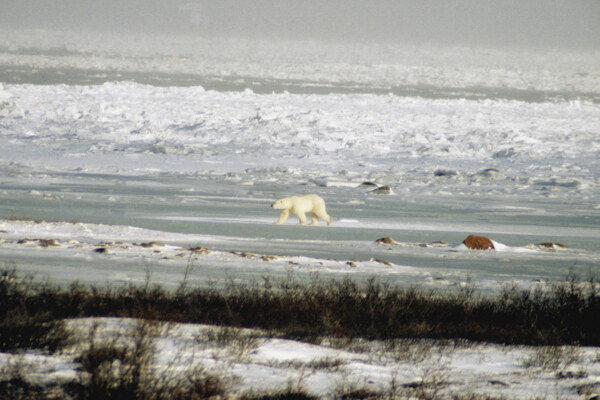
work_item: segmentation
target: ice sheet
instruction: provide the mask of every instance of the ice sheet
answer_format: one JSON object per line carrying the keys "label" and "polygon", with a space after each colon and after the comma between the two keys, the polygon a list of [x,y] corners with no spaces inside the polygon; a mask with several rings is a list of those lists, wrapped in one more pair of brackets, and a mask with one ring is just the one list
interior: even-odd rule
{"label": "ice sheet", "polygon": [[334,92],[387,93],[434,98],[510,98],[532,101],[585,98],[600,101],[600,51],[545,47],[471,47],[358,42],[348,43],[306,41],[227,39],[192,36],[145,35],[35,30],[4,30],[0,33],[0,66],[0,81],[16,83],[32,82],[41,83],[97,84],[108,81],[129,80],[161,86],[201,85],[219,90],[241,90],[249,88],[262,93],[277,91],[324,93]]}
{"label": "ice sheet", "polygon": [[[289,269],[338,277],[348,273],[361,279],[373,274],[403,284],[421,283],[454,286],[468,280],[483,288],[495,288],[512,281],[527,285],[563,279],[572,267],[582,275],[599,270],[600,232],[600,90],[599,53],[589,50],[452,48],[299,42],[256,42],[177,37],[70,36],[63,32],[12,31],[0,36],[0,188],[0,217],[12,219],[0,234],[2,262],[62,280],[70,276],[102,283],[144,278],[146,268],[175,285],[187,262],[165,261],[132,244],[159,240],[175,249],[203,245],[214,253],[203,260],[215,272],[217,263],[226,266],[216,276],[198,276],[197,284],[234,274],[252,280],[266,271],[283,277]],[[278,214],[268,206],[276,198],[312,192],[322,195],[334,220],[332,227],[297,227],[294,216],[283,226],[272,225]],[[78,240],[89,247],[82,249],[21,247],[15,242],[26,239]],[[472,252],[459,247],[468,234],[482,234],[497,242],[495,252]],[[102,241],[127,241],[128,252],[98,255],[91,248]],[[280,263],[231,257],[231,251],[287,257]],[[375,239],[392,236],[397,246],[377,246]],[[51,223],[19,225],[21,220],[47,220]],[[389,185],[389,194],[376,194],[374,189]],[[299,256],[307,268],[288,263]],[[542,249],[536,243],[566,244]],[[383,259],[395,266],[390,268],[371,259]],[[358,261],[356,270],[345,263]]]}

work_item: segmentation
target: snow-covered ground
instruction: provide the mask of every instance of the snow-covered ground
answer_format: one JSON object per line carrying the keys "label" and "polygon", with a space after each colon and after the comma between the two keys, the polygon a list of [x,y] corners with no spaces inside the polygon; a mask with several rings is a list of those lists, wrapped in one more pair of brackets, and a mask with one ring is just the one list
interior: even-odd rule
{"label": "snow-covered ground", "polygon": [[[20,271],[36,273],[39,280],[66,283],[76,280],[98,284],[144,283],[147,279],[171,287],[177,287],[185,277],[189,285],[200,286],[217,283],[224,284],[232,280],[241,283],[260,279],[265,275],[283,279],[291,273],[300,279],[308,279],[317,274],[323,279],[351,277],[361,282],[375,276],[378,280],[399,285],[422,285],[441,289],[452,288],[469,283],[475,289],[494,292],[506,285],[517,284],[524,288],[563,280],[569,271],[568,266],[577,263],[596,269],[598,251],[557,247],[551,248],[524,242],[520,245],[510,246],[495,241],[495,251],[476,252],[468,249],[458,239],[452,243],[443,240],[399,241],[390,245],[376,244],[374,240],[381,231],[352,220],[339,221],[334,235],[328,232],[334,228],[287,226],[263,236],[249,238],[250,233],[271,226],[272,221],[265,219],[247,220],[235,223],[217,218],[205,217],[192,222],[192,226],[220,226],[221,234],[176,233],[116,225],[95,224],[76,222],[0,221],[0,246],[6,266],[17,266]],[[420,229],[423,239],[458,237],[456,232],[433,232],[434,226],[430,232]],[[391,227],[396,238],[415,234]],[[585,280],[587,269],[576,270]],[[152,224],[161,224],[165,219],[151,219]],[[236,231],[237,235],[227,234],[228,227]],[[297,235],[296,228],[308,231]],[[316,236],[311,230],[318,230]]]}
{"label": "snow-covered ground", "polygon": [[[503,49],[304,42],[276,42],[148,36],[74,35],[67,33],[2,31],[0,43],[0,265],[35,273],[40,280],[65,283],[77,280],[95,284],[154,281],[175,288],[187,273],[187,284],[195,287],[215,282],[260,280],[263,276],[307,278],[317,275],[326,279],[350,276],[360,281],[372,276],[394,284],[453,288],[468,282],[481,291],[493,291],[513,282],[525,287],[563,280],[572,268],[583,277],[600,270],[600,51],[554,49]],[[405,384],[427,375],[426,366],[398,365],[376,352],[362,354],[270,339],[245,360],[229,364],[246,385],[258,372],[276,386],[299,373],[282,366],[289,361],[329,357],[342,359],[339,372],[303,369],[305,386],[324,394],[341,380],[364,376],[365,385],[386,386],[395,375]],[[518,397],[575,397],[576,378],[558,379],[554,373],[522,367],[532,349],[476,345],[441,354],[452,388]],[[292,216],[284,226],[274,225],[279,213],[268,206],[278,197],[314,192],[325,198],[333,226],[300,227]],[[575,372],[585,369],[587,381],[598,381],[597,349],[581,349],[583,365],[575,364]],[[460,244],[468,234],[486,235],[495,241],[496,251],[470,251]],[[397,244],[379,245],[374,240],[391,236]],[[374,188],[389,185],[390,194],[377,194]],[[565,244],[567,248],[537,246],[544,242]],[[162,344],[179,345],[173,337]]]}
{"label": "snow-covered ground", "polygon": [[[172,324],[142,328],[153,337],[154,356],[150,367],[156,367],[157,376],[185,379],[186,374],[198,367],[220,377],[227,386],[229,398],[248,392],[265,393],[291,389],[326,398],[338,398],[352,392],[374,393],[387,398],[448,398],[478,396],[513,399],[552,398],[570,399],[589,398],[600,390],[600,350],[596,348],[506,346],[479,344],[462,341],[437,342],[431,341],[379,341],[324,342],[320,345],[266,337],[263,332],[199,325]],[[59,355],[50,356],[32,353],[11,356],[0,353],[0,363],[6,366],[6,374],[18,370],[22,376],[44,383],[78,381],[77,363],[72,361],[92,343],[122,346],[131,342],[140,329],[137,321],[118,319],[79,319],[68,321],[67,328],[76,335],[73,344]]]}

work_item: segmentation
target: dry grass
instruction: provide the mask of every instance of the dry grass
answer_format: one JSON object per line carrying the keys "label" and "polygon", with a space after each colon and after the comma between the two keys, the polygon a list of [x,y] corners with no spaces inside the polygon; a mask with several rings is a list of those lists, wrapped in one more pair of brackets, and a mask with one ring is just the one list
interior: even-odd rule
{"label": "dry grass", "polygon": [[[19,277],[14,270],[2,270],[0,274],[0,343],[2,349],[33,347],[58,348],[61,342],[60,320],[66,317],[114,316],[178,322],[202,323],[228,327],[262,329],[270,335],[319,343],[324,336],[344,341],[359,338],[384,340],[402,338],[463,339],[508,344],[559,345],[577,344],[586,345],[600,345],[600,331],[596,330],[595,319],[600,313],[600,295],[596,281],[580,282],[573,280],[565,284],[557,284],[549,290],[537,289],[527,291],[511,286],[495,297],[478,296],[470,290],[447,295],[416,288],[390,287],[373,279],[362,285],[348,279],[340,281],[313,281],[307,284],[288,279],[272,284],[229,285],[224,291],[213,288],[169,292],[157,286],[130,286],[118,289],[92,287],[74,284],[67,288],[55,288],[45,285],[35,285],[28,279]],[[15,325],[26,335],[21,339],[14,329]],[[249,347],[256,338],[247,338]],[[236,331],[223,332],[217,334],[232,334]]]}
{"label": "dry grass", "polygon": [[226,393],[225,385],[219,377],[206,371],[202,367],[191,368],[183,374],[173,370],[171,365],[159,371],[154,358],[156,353],[154,346],[154,339],[161,334],[161,325],[155,321],[139,320],[131,335],[124,341],[117,337],[108,343],[104,340],[96,338],[96,333],[92,333],[86,346],[80,350],[80,355],[74,360],[81,365],[78,382],[67,389],[69,395],[78,399],[110,399],[167,400],[190,399],[221,399]]}
{"label": "dry grass", "polygon": [[[460,343],[461,339],[512,344],[535,344],[540,346],[523,362],[526,367],[554,371],[566,380],[574,373],[567,369],[582,356],[568,344],[600,345],[600,334],[595,327],[595,317],[600,314],[600,297],[596,281],[582,282],[574,279],[546,290],[523,290],[511,286],[495,297],[479,297],[471,290],[445,294],[413,288],[391,287],[373,280],[361,285],[351,280],[303,283],[288,279],[273,283],[241,285],[230,284],[226,289],[182,289],[172,292],[150,285],[110,289],[75,284],[64,289],[36,283],[29,277],[22,277],[14,269],[0,270],[0,352],[17,352],[34,348],[51,354],[74,342],[69,336],[62,321],[69,317],[130,317],[140,321],[129,337],[106,341],[106,336],[92,332],[86,345],[78,349],[75,360],[79,365],[78,381],[61,386],[41,387],[27,381],[17,365],[2,373],[0,379],[0,398],[32,399],[61,398],[86,399],[199,399],[228,398],[228,378],[197,367],[182,376],[166,366],[159,370],[155,361],[154,341],[172,321],[215,324],[198,336],[195,341],[225,349],[230,357],[240,360],[253,353],[266,338],[281,337],[311,341],[350,346],[354,343],[368,343],[373,339],[382,339],[384,352],[390,360],[419,366],[423,378],[411,383],[400,383],[392,377],[389,389],[374,392],[356,382],[342,382],[332,398],[341,399],[364,398],[372,399],[431,398],[446,397],[447,380],[440,365],[447,343]],[[344,372],[345,361],[334,358],[325,358],[297,365],[301,376],[284,391],[240,394],[243,399],[312,399],[303,386],[303,378],[320,370]],[[261,334],[241,328],[262,328]]]}

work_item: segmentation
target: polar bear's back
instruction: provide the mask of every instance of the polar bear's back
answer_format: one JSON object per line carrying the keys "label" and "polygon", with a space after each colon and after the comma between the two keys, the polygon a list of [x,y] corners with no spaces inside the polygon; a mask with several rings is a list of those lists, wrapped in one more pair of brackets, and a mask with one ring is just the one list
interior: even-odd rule
{"label": "polar bear's back", "polygon": [[313,194],[306,194],[308,195],[299,196],[300,199],[304,200],[309,201],[313,204],[325,204],[324,200],[319,195]]}
{"label": "polar bear's back", "polygon": [[314,194],[307,194],[309,195],[297,196],[293,196],[291,203],[297,212],[307,212],[325,209],[325,203],[323,199],[319,196]]}
{"label": "polar bear's back", "polygon": [[276,201],[272,204],[272,207],[278,209],[288,209],[305,212],[316,210],[325,210],[325,203],[323,199],[319,196],[315,194],[308,194],[301,196],[293,196],[280,199]]}

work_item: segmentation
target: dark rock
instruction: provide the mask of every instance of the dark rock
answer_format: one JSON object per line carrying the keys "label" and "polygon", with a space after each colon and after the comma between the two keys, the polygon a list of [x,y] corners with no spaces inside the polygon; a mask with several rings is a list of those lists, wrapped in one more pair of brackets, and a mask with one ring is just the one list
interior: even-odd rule
{"label": "dark rock", "polygon": [[500,179],[504,178],[504,174],[503,174],[497,169],[493,168],[489,168],[481,171],[477,173],[478,176],[487,178],[496,179]]}
{"label": "dark rock", "polygon": [[368,181],[367,181],[360,183],[359,187],[377,187],[378,185],[376,183]]}
{"label": "dark rock", "polygon": [[383,237],[381,238],[380,238],[375,241],[377,244],[388,245],[394,245],[398,243],[392,238],[390,237]]}
{"label": "dark rock", "polygon": [[40,239],[39,244],[42,247],[59,246],[59,244],[57,240],[53,239]]}
{"label": "dark rock", "polygon": [[390,186],[384,185],[386,186],[381,186],[370,192],[378,194],[383,194],[387,195],[391,193],[391,189]]}
{"label": "dark rock", "polygon": [[392,266],[392,263],[384,259],[374,259],[373,261],[380,263],[387,266]]}
{"label": "dark rock", "polygon": [[158,247],[162,247],[165,246],[164,243],[156,241],[151,241],[153,242],[149,242],[141,243],[140,246],[146,248]]}
{"label": "dark rock", "polygon": [[237,255],[244,258],[248,258],[249,259],[259,257],[255,254],[250,252],[244,251],[241,252],[237,251],[230,251],[231,254]]}
{"label": "dark rock", "polygon": [[198,253],[200,254],[209,252],[210,251],[206,248],[198,246],[199,247],[194,247],[187,249],[190,251],[194,253]]}
{"label": "dark rock", "polygon": [[447,170],[439,169],[434,172],[434,176],[437,177],[453,177],[458,175],[458,172],[454,170]]}
{"label": "dark rock", "polygon": [[544,242],[536,244],[537,247],[547,249],[567,248],[567,245],[560,243],[547,242]]}

